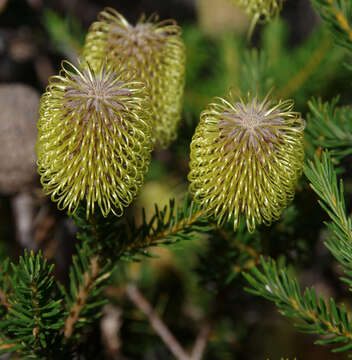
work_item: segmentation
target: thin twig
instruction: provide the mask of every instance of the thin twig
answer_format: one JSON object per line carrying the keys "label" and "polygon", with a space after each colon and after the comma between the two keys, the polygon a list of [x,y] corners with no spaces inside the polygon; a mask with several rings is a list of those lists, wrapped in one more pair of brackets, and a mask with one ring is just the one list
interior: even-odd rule
{"label": "thin twig", "polygon": [[153,309],[149,303],[140,292],[135,285],[129,284],[126,289],[126,293],[129,298],[142,312],[146,314],[150,323],[153,328],[161,338],[165,344],[176,358],[180,360],[190,360],[189,356],[182,347],[177,340],[162,321],[159,316],[155,313]]}
{"label": "thin twig", "polygon": [[102,340],[104,347],[104,351],[111,360],[122,360],[123,358],[120,352],[122,343],[120,337],[120,333],[122,325],[122,309],[116,306],[109,304],[104,307],[103,312],[103,316],[100,322],[100,327],[102,336]]}
{"label": "thin twig", "polygon": [[96,279],[99,273],[100,269],[98,261],[98,254],[91,259],[90,263],[89,268],[84,274],[84,284],[80,286],[78,292],[77,296],[76,301],[71,308],[69,316],[66,319],[64,326],[64,335],[66,339],[70,338],[74,331],[74,327],[78,320],[81,312],[85,304],[90,291],[92,285]]}
{"label": "thin twig", "polygon": [[[189,218],[185,222],[185,218],[180,219],[171,229],[168,228],[156,234],[149,235],[142,240],[141,247],[145,247],[155,245],[160,241],[161,241],[167,237],[174,235],[182,229],[187,228],[197,221],[204,213],[200,210],[195,213]],[[127,252],[138,247],[138,242],[134,242],[126,248]]]}
{"label": "thin twig", "polygon": [[[0,350],[6,350],[11,349],[14,345],[10,343],[2,343],[0,340]],[[19,352],[18,349],[17,352]]]}
{"label": "thin twig", "polygon": [[126,293],[130,300],[147,316],[150,323],[153,328],[160,337],[171,352],[178,360],[200,360],[204,353],[211,330],[210,324],[205,324],[200,331],[193,346],[191,356],[186,352],[174,336],[153,309],[151,305],[138,289],[135,285],[129,284],[126,288]]}
{"label": "thin twig", "polygon": [[157,241],[161,240],[168,236],[173,235],[179,231],[183,228],[187,228],[188,227],[198,220],[201,215],[203,215],[203,214],[202,210],[200,210],[195,213],[189,218],[185,221],[184,217],[176,223],[171,229],[167,229],[155,235],[147,237],[145,240],[146,243],[153,243]]}
{"label": "thin twig", "polygon": [[250,259],[243,264],[241,265],[235,265],[233,268],[234,273],[236,274],[241,272],[245,270],[249,270],[254,266],[258,265],[260,262],[260,256],[256,257],[258,258]]}
{"label": "thin twig", "polygon": [[[7,300],[7,297],[5,292],[0,288],[0,303],[8,309],[10,308],[10,304]],[[2,277],[3,288],[6,288],[6,285],[4,285],[8,283],[7,277],[8,279],[8,275],[6,275]],[[0,271],[3,271],[2,267],[0,265]]]}
{"label": "thin twig", "polygon": [[0,289],[0,303],[6,307],[7,308],[11,307],[10,306],[10,305],[7,300],[6,297],[5,293]]}
{"label": "thin twig", "polygon": [[204,325],[200,331],[193,347],[191,355],[191,360],[201,360],[205,350],[211,331],[211,327],[210,324],[204,324]]}
{"label": "thin twig", "polygon": [[[328,320],[323,316],[314,310],[306,309],[302,308],[302,304],[295,299],[288,297],[288,300],[291,305],[301,316],[303,318],[309,319],[320,327],[322,326],[320,324],[326,325],[324,326],[333,334],[337,336],[342,336],[348,338],[352,341],[352,332],[351,332]],[[327,309],[327,319],[332,317],[329,312],[329,309]]]}

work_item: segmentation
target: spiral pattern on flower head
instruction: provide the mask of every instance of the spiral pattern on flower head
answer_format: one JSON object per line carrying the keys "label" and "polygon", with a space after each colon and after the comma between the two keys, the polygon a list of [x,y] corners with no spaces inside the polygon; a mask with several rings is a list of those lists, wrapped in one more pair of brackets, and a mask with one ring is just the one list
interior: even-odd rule
{"label": "spiral pattern on flower head", "polygon": [[183,91],[184,87],[185,67],[185,47],[181,37],[181,28],[172,20],[157,22],[157,16],[152,16],[146,20],[143,16],[135,26],[131,25],[123,16],[113,9],[107,8],[99,14],[98,21],[92,24],[88,32],[82,56],[87,59],[95,69],[103,59],[119,68],[123,66],[128,69],[136,72],[138,79],[146,83],[151,97],[153,138],[155,143],[162,147],[166,147],[177,137],[177,127],[181,117]]}
{"label": "spiral pattern on flower head", "polygon": [[242,8],[247,14],[250,18],[254,19],[255,24],[258,21],[265,22],[269,21],[272,17],[276,15],[281,11],[284,0],[231,0],[235,5]]}
{"label": "spiral pattern on flower head", "polygon": [[299,113],[293,111],[293,100],[275,101],[269,99],[269,94],[260,102],[256,96],[236,99],[234,95],[230,93],[228,99],[217,98],[216,102],[212,103],[201,113],[200,122],[197,127],[191,143],[191,155],[189,179],[191,192],[207,214],[216,218],[219,225],[226,221],[233,219],[233,225],[236,230],[241,215],[245,216],[247,228],[250,232],[254,231],[256,222],[268,225],[279,218],[284,207],[293,199],[296,185],[302,171],[304,156],[303,133],[305,124]]}
{"label": "spiral pattern on flower head", "polygon": [[110,211],[118,216],[122,215],[124,207],[129,205],[141,186],[150,161],[152,147],[150,121],[150,107],[144,84],[134,80],[128,72],[118,73],[102,63],[93,71],[88,63],[82,63],[78,68],[63,60],[60,75],[51,77],[46,91],[41,98],[38,123],[37,156],[38,169],[45,193],[50,194],[53,201],[57,201],[60,209],[67,208],[69,213],[74,213],[81,200],[86,200],[87,218],[98,206],[105,217]]}

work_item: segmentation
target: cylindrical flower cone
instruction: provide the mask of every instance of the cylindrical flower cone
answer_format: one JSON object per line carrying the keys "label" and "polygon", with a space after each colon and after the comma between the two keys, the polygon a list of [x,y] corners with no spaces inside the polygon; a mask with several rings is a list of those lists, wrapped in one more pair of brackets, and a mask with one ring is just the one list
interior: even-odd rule
{"label": "cylindrical flower cone", "polygon": [[220,225],[224,222],[232,220],[235,230],[238,225],[240,217],[244,216],[248,230],[253,233],[256,223],[269,225],[273,221],[279,218],[284,208],[293,199],[296,185],[303,168],[304,152],[303,138],[304,122],[299,113],[293,111],[293,102],[289,100],[283,101],[274,101],[269,99],[269,94],[260,102],[256,96],[252,98],[249,93],[247,99],[237,98],[230,93],[229,99],[217,98],[216,102],[212,103],[201,114],[200,122],[196,129],[191,145],[191,155],[189,179],[191,183],[190,190],[207,215],[215,217]]}
{"label": "cylindrical flower cone", "polygon": [[148,19],[143,18],[133,27],[123,16],[113,9],[107,8],[99,14],[98,21],[92,24],[88,32],[82,56],[91,63],[94,69],[102,60],[118,68],[122,66],[137,73],[137,78],[147,84],[152,107],[152,117],[153,139],[156,144],[162,147],[166,147],[177,137],[177,127],[181,117],[183,91],[184,87],[185,67],[185,47],[181,36],[181,29],[172,19],[156,23],[157,17],[153,16]]}
{"label": "cylindrical flower cone", "polygon": [[144,84],[134,80],[128,72],[118,73],[102,64],[97,70],[92,70],[87,62],[78,68],[64,60],[60,75],[51,77],[46,91],[41,98],[38,124],[37,157],[38,169],[45,194],[50,194],[53,201],[57,201],[60,209],[68,209],[68,213],[74,213],[82,199],[86,202],[87,218],[98,206],[105,217],[110,211],[118,216],[122,215],[124,207],[128,206],[136,195],[144,180],[144,176],[148,168],[152,147],[150,121],[150,107]]}

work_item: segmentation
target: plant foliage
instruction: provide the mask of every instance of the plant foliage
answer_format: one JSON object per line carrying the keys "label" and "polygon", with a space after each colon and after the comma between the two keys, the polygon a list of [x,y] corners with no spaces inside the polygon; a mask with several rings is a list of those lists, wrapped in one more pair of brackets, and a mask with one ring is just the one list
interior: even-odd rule
{"label": "plant foliage", "polygon": [[[87,70],[73,74],[68,88],[62,73],[50,80],[51,91],[42,97],[44,121],[39,124],[40,133],[51,132],[50,121],[58,122],[51,144],[43,134],[43,143],[48,145],[41,155],[45,157],[49,148],[53,157],[46,163],[51,175],[43,183],[56,196],[69,196],[79,208],[71,217],[77,229],[75,248],[70,265],[58,281],[54,267],[41,251],[24,253],[17,262],[3,261],[0,267],[0,353],[16,359],[114,359],[127,357],[132,359],[169,358],[173,346],[192,348],[191,340],[196,339],[191,359],[231,360],[250,357],[246,343],[267,313],[255,307],[256,295],[273,302],[281,314],[292,319],[300,331],[318,336],[317,344],[331,346],[332,351],[352,355],[352,318],[344,291],[347,285],[352,292],[352,222],[348,209],[351,202],[352,115],[350,90],[352,74],[342,63],[349,61],[352,49],[352,0],[312,0],[313,7],[324,21],[301,41],[293,44],[288,25],[278,18],[259,28],[262,32],[249,43],[243,34],[230,33],[208,36],[196,25],[183,26],[183,37],[187,51],[186,82],[182,129],[178,140],[168,149],[154,149],[151,162],[163,168],[145,181],[158,185],[165,181],[168,168],[186,189],[186,174],[189,170],[189,146],[192,136],[195,150],[199,152],[199,171],[194,178],[203,178],[209,195],[202,207],[184,190],[163,207],[152,195],[146,205],[139,199],[118,216],[93,205],[83,197],[118,186],[124,206],[132,202],[132,196],[125,202],[124,181],[137,193],[136,173],[129,165],[132,150],[137,153],[133,160],[147,170],[149,162],[139,156],[145,149],[137,139],[144,135],[151,147],[152,136],[129,128],[133,116],[121,100],[132,101],[135,90],[128,91],[123,86],[117,93],[103,92],[104,82],[94,84],[95,73]],[[284,191],[289,187],[291,200],[294,188],[286,177],[299,170],[293,158],[286,156],[293,147],[299,129],[294,129],[285,151],[279,153],[280,138],[285,130],[279,106],[268,109],[268,98],[254,106],[253,98],[242,105],[233,100],[221,100],[228,105],[216,112],[218,123],[205,119],[206,125],[213,124],[212,131],[204,132],[207,141],[196,145],[194,131],[199,121],[199,114],[214,96],[223,97],[231,88],[236,99],[249,93],[261,99],[268,93],[276,100],[288,101],[294,111],[286,114],[288,123],[293,122],[296,115],[305,119],[305,178],[299,179],[294,202],[282,212],[277,212],[284,193],[277,194],[277,178],[273,174],[272,154],[278,155],[274,167],[282,175]],[[84,32],[80,22],[71,16],[64,18],[48,8],[43,11],[43,23],[56,57],[59,53],[74,62],[83,45]],[[112,23],[112,39],[119,39],[122,34],[149,54],[150,39],[157,55],[166,31],[181,31],[173,22],[161,22],[162,27],[153,27],[144,16],[135,28],[113,10],[119,21]],[[165,102],[165,108],[155,108],[161,119],[174,105],[159,83],[167,88],[176,78],[156,74],[161,66],[169,74],[176,58],[152,56],[153,68],[142,59],[144,76],[153,82],[152,100]],[[267,215],[266,204],[271,204],[278,220],[270,228],[259,225],[249,234],[242,213],[235,232],[233,225],[235,210]],[[317,271],[328,272],[333,296],[328,299],[316,291],[319,286],[304,287],[299,276],[312,266]],[[72,119],[81,132],[74,139],[62,133],[62,123],[55,115],[59,110],[71,135]],[[134,280],[145,293],[145,298],[131,300],[127,292]],[[128,61],[142,56],[121,41],[120,45]],[[323,261],[312,262],[321,241],[326,245]],[[258,177],[262,176],[275,185],[260,193]],[[216,221],[214,215],[223,210],[227,200],[230,211],[222,221]],[[239,156],[230,150],[235,136],[243,148]],[[119,155],[111,159],[105,156],[115,140]],[[259,124],[263,125],[260,144],[252,139]],[[248,132],[246,136],[238,134],[240,114]],[[153,39],[143,38],[144,30],[156,30]],[[96,62],[102,63],[106,48],[103,43]],[[89,127],[85,121],[95,105],[95,112]],[[76,92],[86,74],[85,92]],[[240,183],[241,187],[234,198],[229,190]],[[123,85],[113,73],[109,78],[113,84]],[[96,34],[98,39],[107,25],[102,22]],[[183,92],[183,68],[180,79],[179,100]],[[204,165],[218,164],[212,175]],[[111,123],[111,106],[119,111]],[[123,68],[117,55],[115,73]],[[68,168],[74,175],[59,179]],[[118,129],[125,142],[121,142],[112,128]],[[51,116],[45,109],[51,102],[54,108]],[[94,35],[87,56],[96,46]],[[64,148],[64,142],[72,146],[70,155]],[[214,213],[204,211],[210,204],[215,207]],[[83,191],[71,194],[73,184]],[[254,205],[250,209],[245,199],[247,195]],[[340,273],[332,266],[332,260],[340,266]],[[89,171],[82,175],[93,163],[96,172]],[[137,111],[144,110],[142,103],[136,103]],[[59,152],[63,161],[56,168]],[[133,84],[147,90],[141,81]],[[103,176],[100,189],[97,185],[99,176]],[[62,99],[52,103],[58,92]],[[64,187],[53,188],[56,180]],[[104,11],[108,24],[111,13]],[[105,203],[100,196],[95,205]],[[101,120],[99,130],[95,126],[97,119]],[[215,108],[209,108],[209,113],[214,116]],[[338,301],[343,295],[346,305]],[[238,105],[238,113],[230,113]],[[270,122],[276,126],[269,132]],[[111,165],[109,177],[105,169]],[[144,210],[155,203],[153,210]],[[98,76],[104,76],[103,66]],[[344,182],[337,177],[343,173]],[[257,119],[264,114],[267,120]],[[92,142],[95,136],[102,141]],[[109,337],[104,331],[110,329]]]}
{"label": "plant foliage", "polygon": [[5,295],[7,299],[7,312],[1,321],[0,326],[3,336],[2,352],[18,351],[24,356],[31,358],[43,359],[47,356],[53,357],[56,352],[61,350],[61,336],[59,330],[63,324],[64,311],[62,301],[57,295],[55,287],[55,281],[52,275],[53,265],[49,265],[47,261],[43,257],[41,253],[36,254],[25,252],[23,257],[20,257],[18,264],[11,264],[12,273],[9,279],[10,287]]}

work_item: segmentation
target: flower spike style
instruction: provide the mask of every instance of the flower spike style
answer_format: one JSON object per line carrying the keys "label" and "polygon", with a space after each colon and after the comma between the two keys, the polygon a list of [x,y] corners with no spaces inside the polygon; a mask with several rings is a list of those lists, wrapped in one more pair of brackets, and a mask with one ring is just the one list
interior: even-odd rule
{"label": "flower spike style", "polygon": [[226,221],[233,221],[234,230],[238,227],[240,217],[244,215],[249,232],[253,232],[257,223],[269,225],[280,217],[283,209],[293,199],[296,185],[303,168],[304,154],[303,134],[305,123],[299,113],[293,111],[293,104],[292,100],[280,101],[269,100],[270,93],[260,102],[257,96],[237,99],[230,92],[229,99],[218,98],[203,111],[191,143],[191,155],[189,179],[191,183],[190,190],[208,216],[214,216],[220,226]]}
{"label": "flower spike style", "polygon": [[92,70],[88,63],[82,63],[78,68],[64,60],[59,75],[51,77],[47,88],[41,99],[38,124],[37,157],[38,169],[45,194],[50,194],[53,201],[57,201],[60,209],[67,208],[69,213],[74,213],[82,199],[86,202],[87,219],[98,206],[104,216],[111,212],[118,216],[122,215],[124,207],[129,205],[143,183],[145,174],[149,165],[152,148],[150,121],[150,107],[144,84],[134,80],[128,72],[117,73],[103,64],[96,70]]}
{"label": "flower spike style", "polygon": [[185,72],[185,47],[181,36],[181,28],[172,20],[157,22],[157,16],[152,16],[146,20],[143,16],[135,26],[131,25],[123,16],[113,9],[107,8],[99,14],[98,21],[92,24],[88,32],[82,56],[89,61],[95,69],[104,59],[118,68],[122,66],[137,73],[137,79],[142,81],[147,85],[152,107],[152,116],[153,140],[159,147],[166,147],[177,137],[177,127],[181,117]]}
{"label": "flower spike style", "polygon": [[285,0],[231,0],[235,5],[242,8],[251,19],[253,19],[254,24],[259,21],[263,22],[267,22],[274,16],[278,14],[282,10],[282,5]]}

